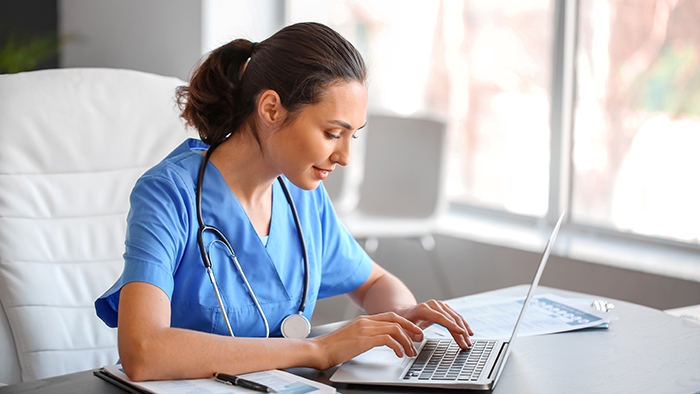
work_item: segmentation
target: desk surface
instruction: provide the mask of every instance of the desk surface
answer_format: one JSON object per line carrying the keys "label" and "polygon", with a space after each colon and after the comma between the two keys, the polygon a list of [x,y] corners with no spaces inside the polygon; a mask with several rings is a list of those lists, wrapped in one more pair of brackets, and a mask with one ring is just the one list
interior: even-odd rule
{"label": "desk surface", "polygon": [[[657,310],[622,301],[610,300],[615,303],[614,314],[619,318],[606,329],[594,329],[540,336],[519,338],[513,350],[494,393],[671,393],[700,393],[700,325],[669,315]],[[121,389],[93,376],[92,371],[77,373],[4,387],[0,387],[0,393],[124,393]],[[391,388],[337,385],[339,392],[349,394],[370,392],[375,393],[429,393],[421,389]],[[298,368],[292,372],[327,383],[332,372]],[[517,286],[486,293],[505,296],[524,295],[527,286]],[[540,287],[538,293],[550,292],[564,296],[594,298],[590,295]],[[453,391],[443,390],[447,394]]]}

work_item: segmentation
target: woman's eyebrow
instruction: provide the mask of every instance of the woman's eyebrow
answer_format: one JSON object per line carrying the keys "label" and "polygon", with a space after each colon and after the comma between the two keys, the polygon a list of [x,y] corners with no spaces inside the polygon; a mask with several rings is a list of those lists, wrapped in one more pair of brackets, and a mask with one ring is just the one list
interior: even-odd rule
{"label": "woman's eyebrow", "polygon": [[[343,128],[348,130],[352,130],[354,128],[350,124],[342,120],[332,120],[328,122],[331,123],[332,123],[337,125]],[[358,128],[358,130],[361,129],[366,126],[366,123],[364,124]]]}

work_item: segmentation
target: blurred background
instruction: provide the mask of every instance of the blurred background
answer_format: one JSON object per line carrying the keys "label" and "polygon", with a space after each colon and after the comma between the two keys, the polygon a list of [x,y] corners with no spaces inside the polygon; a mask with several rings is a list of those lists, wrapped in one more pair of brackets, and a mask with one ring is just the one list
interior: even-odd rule
{"label": "blurred background", "polygon": [[[370,112],[407,116],[431,116],[447,122],[445,194],[449,208],[430,231],[429,240],[388,234],[372,240],[371,256],[404,280],[420,299],[453,297],[529,282],[552,223],[564,208],[569,212],[552,260],[543,278],[544,285],[627,300],[662,309],[700,303],[700,24],[700,2],[689,0],[438,0],[434,1],[370,0],[1,0],[0,5],[0,73],[59,67],[104,67],[133,69],[186,79],[204,54],[231,39],[242,37],[260,42],[283,26],[300,21],[318,21],[335,28],[358,47],[370,67]],[[319,304],[316,322],[332,321],[355,313],[342,299]]]}

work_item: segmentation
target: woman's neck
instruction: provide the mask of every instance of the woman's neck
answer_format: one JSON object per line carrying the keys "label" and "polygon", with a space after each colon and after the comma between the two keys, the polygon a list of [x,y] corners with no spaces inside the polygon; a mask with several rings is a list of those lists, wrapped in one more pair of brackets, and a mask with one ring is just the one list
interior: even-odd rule
{"label": "woman's neck", "polygon": [[248,132],[243,132],[231,137],[218,146],[211,156],[210,160],[218,169],[225,181],[240,203],[247,214],[259,235],[268,235],[272,206],[272,184],[277,176],[264,158],[257,140]]}

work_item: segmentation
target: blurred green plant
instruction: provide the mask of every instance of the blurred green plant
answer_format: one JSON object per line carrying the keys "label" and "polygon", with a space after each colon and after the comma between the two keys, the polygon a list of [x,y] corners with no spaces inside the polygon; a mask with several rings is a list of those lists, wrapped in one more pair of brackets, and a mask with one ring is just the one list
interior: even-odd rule
{"label": "blurred green plant", "polygon": [[40,62],[57,54],[61,45],[61,40],[57,34],[46,34],[27,40],[20,40],[14,35],[8,35],[5,41],[0,44],[0,73],[16,73],[35,69]]}
{"label": "blurred green plant", "polygon": [[666,112],[672,119],[685,115],[691,115],[700,117],[700,50],[696,45],[686,42],[674,42],[665,46],[652,66],[636,80],[633,86],[634,101],[633,105],[649,112]]}

